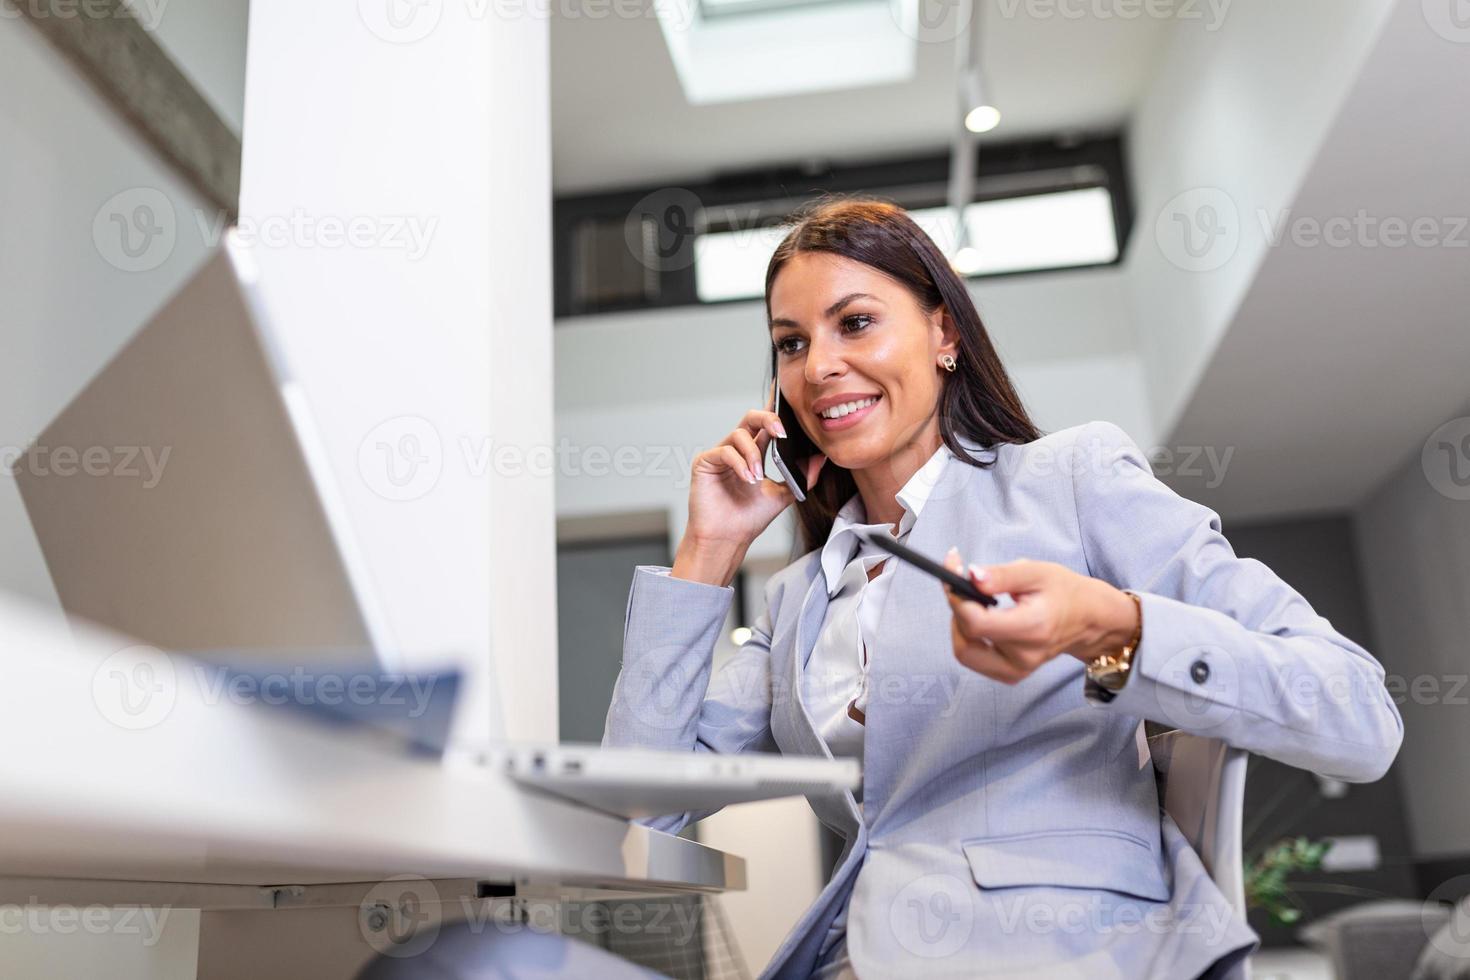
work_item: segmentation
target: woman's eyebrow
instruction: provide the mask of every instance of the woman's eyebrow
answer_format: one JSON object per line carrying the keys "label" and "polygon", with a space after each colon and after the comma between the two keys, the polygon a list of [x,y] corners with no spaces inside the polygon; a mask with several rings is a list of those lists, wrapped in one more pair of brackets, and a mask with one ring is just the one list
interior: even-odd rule
{"label": "woman's eyebrow", "polygon": [[[829,319],[835,315],[852,302],[859,299],[869,299],[881,302],[877,297],[864,293],[856,292],[847,295],[838,300],[825,310],[823,316]],[[778,326],[791,327],[800,326],[793,320],[785,318],[774,318],[769,322],[768,331]]]}

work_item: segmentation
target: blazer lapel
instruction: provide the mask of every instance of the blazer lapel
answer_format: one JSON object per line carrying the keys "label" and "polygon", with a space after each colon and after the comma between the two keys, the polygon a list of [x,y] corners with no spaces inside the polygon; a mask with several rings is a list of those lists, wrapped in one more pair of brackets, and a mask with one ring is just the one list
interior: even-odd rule
{"label": "blazer lapel", "polygon": [[[813,649],[829,604],[825,581],[819,561],[813,561],[811,574],[794,629],[787,631],[783,641],[772,646],[772,678],[776,685],[772,714],[772,730],[783,753],[833,758],[833,753],[816,730],[802,699],[802,680],[805,664]],[[848,792],[838,796],[812,796],[807,799],[819,819],[847,840],[857,835],[860,819],[853,794]]]}

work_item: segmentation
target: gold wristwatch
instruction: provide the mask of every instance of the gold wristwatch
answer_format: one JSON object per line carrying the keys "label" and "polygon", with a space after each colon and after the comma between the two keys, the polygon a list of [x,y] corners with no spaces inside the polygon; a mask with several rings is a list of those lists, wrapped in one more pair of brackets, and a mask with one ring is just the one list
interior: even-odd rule
{"label": "gold wristwatch", "polygon": [[1124,592],[1132,598],[1138,613],[1138,623],[1130,640],[1117,651],[1099,655],[1086,665],[1086,672],[1088,693],[1099,701],[1110,701],[1127,682],[1131,669],[1134,652],[1141,641],[1142,621],[1141,600],[1136,593],[1125,589]]}

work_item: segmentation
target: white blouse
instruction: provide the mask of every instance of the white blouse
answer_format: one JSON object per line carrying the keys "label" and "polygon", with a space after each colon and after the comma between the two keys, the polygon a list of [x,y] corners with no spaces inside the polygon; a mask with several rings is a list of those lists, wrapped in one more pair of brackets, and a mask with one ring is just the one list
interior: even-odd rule
{"label": "white blouse", "polygon": [[[862,538],[857,532],[871,530],[893,534],[892,524],[866,524],[866,511],[860,494],[856,494],[840,508],[820,558],[829,600],[820,633],[802,676],[802,700],[815,726],[834,754],[863,759],[864,722],[868,698],[866,638],[876,636],[884,599],[895,568],[895,562],[886,562],[877,577],[868,582],[868,570],[891,556]],[[896,539],[904,542],[952,454],[943,443],[895,496],[903,508]]]}

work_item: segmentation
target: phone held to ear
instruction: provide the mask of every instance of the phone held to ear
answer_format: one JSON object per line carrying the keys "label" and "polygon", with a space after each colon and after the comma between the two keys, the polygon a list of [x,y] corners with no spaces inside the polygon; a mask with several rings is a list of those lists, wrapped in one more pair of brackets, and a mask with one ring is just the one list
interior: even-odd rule
{"label": "phone held to ear", "polygon": [[[790,448],[790,442],[773,437],[769,442],[769,446],[773,463],[798,502],[805,501],[808,488],[805,481],[806,463],[809,457],[800,459],[794,457],[788,462],[778,446],[785,441]],[[783,417],[782,424],[787,432],[804,432],[793,418],[789,424]],[[775,385],[774,410],[779,417],[781,413],[779,384]],[[788,454],[792,454],[789,447]]]}

